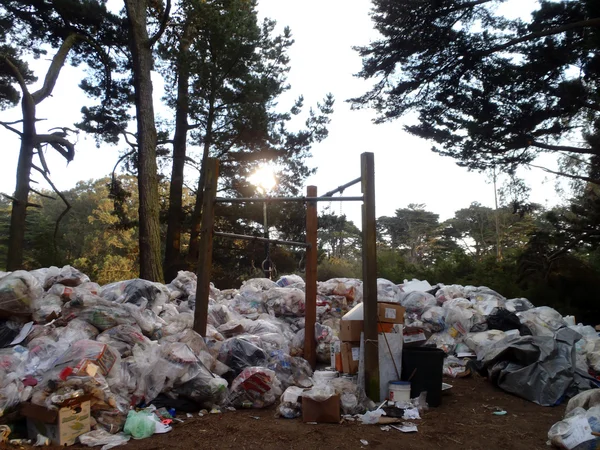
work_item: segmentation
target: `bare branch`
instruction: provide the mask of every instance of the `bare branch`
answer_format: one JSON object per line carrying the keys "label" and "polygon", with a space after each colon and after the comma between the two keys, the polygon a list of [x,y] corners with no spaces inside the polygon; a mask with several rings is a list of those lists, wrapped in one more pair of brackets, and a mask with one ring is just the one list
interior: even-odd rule
{"label": "bare branch", "polygon": [[44,156],[42,148],[39,145],[35,148],[37,148],[37,153],[41,163],[42,167],[46,173],[50,173],[47,163]]}
{"label": "bare branch", "polygon": [[592,183],[600,186],[600,179],[594,179],[589,177],[569,174],[567,173],[554,171],[547,168],[529,163],[530,164],[526,164],[531,167],[540,169],[548,173],[555,174],[553,175],[563,176],[568,178],[580,180]]}
{"label": "bare branch", "polygon": [[506,49],[520,43],[533,40],[544,37],[563,33],[574,29],[587,28],[600,27],[600,18],[591,19],[580,21],[542,31],[529,34],[518,38],[512,39],[505,43],[480,52],[477,52],[476,55],[481,56],[486,56]]}
{"label": "bare branch", "polygon": [[118,165],[124,160],[135,153],[135,150],[133,150],[121,156],[117,161],[113,169],[111,177],[114,181],[116,175],[115,175]]}
{"label": "bare branch", "polygon": [[30,191],[33,192],[38,195],[42,197],[47,198],[52,200],[56,200],[56,198],[46,194],[44,194],[30,187]]}
{"label": "bare branch", "polygon": [[171,0],[167,0],[165,10],[161,22],[160,27],[156,34],[150,39],[149,44],[151,49],[161,37],[165,31],[169,20],[170,14],[171,4]]}
{"label": "bare branch", "polygon": [[32,97],[36,105],[51,95],[56,83],[57,79],[69,52],[78,39],[83,37],[74,33],[68,36],[62,43],[59,49],[53,58],[50,66],[47,72],[42,88],[32,94]]}
{"label": "bare branch", "polygon": [[122,133],[125,140],[128,145],[135,150],[136,148],[137,150],[138,145],[130,141],[128,137],[130,135],[133,137],[137,138],[134,134],[126,131]]}
{"label": "bare branch", "polygon": [[568,146],[558,145],[553,145],[547,144],[537,141],[531,141],[528,143],[532,146],[548,150],[555,151],[564,151],[583,154],[595,154],[594,150],[590,148],[584,148]]}
{"label": "bare branch", "polygon": [[56,134],[38,134],[35,138],[34,145],[45,144],[49,144],[58,152],[69,162],[73,160],[75,153],[75,149],[74,145],[70,141],[63,137]]}
{"label": "bare branch", "polygon": [[17,79],[17,81],[24,95],[29,95],[29,91],[27,87],[26,82],[23,76],[17,66],[11,61],[9,57],[5,56],[2,56],[6,63],[13,73]]}
{"label": "bare branch", "polygon": [[1,122],[0,120],[0,125],[9,130],[19,135],[20,136],[24,135],[23,134],[22,132],[10,126],[9,123]]}

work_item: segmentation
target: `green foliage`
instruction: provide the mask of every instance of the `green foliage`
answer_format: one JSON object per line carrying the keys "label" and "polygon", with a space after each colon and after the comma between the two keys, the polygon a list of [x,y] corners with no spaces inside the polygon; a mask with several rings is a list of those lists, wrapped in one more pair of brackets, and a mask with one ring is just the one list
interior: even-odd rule
{"label": "green foliage", "polygon": [[317,268],[317,277],[318,281],[326,281],[333,278],[362,278],[362,267],[359,260],[349,260],[337,258],[327,258],[320,262]]}
{"label": "green foliage", "polygon": [[[412,111],[418,112],[418,123],[405,128],[413,134],[434,141],[434,151],[455,158],[460,165],[479,170],[496,167],[510,173],[519,165],[531,163],[540,153],[574,152],[585,155],[598,154],[600,142],[600,79],[598,52],[600,45],[600,8],[597,0],[564,1],[538,1],[529,19],[505,17],[502,0],[448,0],[443,2],[375,0],[372,18],[382,38],[357,50],[363,58],[363,68],[358,76],[374,80],[374,88],[361,97],[352,100],[354,107],[374,107],[379,114],[377,122],[395,119]],[[582,143],[572,148],[573,139]]]}

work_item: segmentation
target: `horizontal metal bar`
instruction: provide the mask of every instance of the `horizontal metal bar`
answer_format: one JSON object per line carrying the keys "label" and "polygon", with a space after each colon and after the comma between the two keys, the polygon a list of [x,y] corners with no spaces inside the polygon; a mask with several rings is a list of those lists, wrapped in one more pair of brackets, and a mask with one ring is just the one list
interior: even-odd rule
{"label": "horizontal metal bar", "polygon": [[262,197],[240,198],[217,197],[215,200],[216,203],[229,203],[264,202],[289,202],[326,201],[330,202],[341,201],[362,201],[364,200],[363,196],[345,197],[336,197],[328,196],[326,197]]}
{"label": "horizontal metal bar", "polygon": [[359,177],[354,180],[350,181],[350,182],[343,185],[339,186],[335,189],[324,194],[322,197],[330,197],[334,195],[334,194],[338,192],[342,192],[347,188],[352,186],[355,184],[359,183],[362,179],[362,177]]}
{"label": "horizontal metal bar", "polygon": [[303,242],[288,241],[273,239],[263,238],[265,237],[252,236],[235,234],[231,233],[215,232],[214,235],[233,239],[240,239],[253,241],[264,242],[268,242],[273,244],[290,246],[309,247],[310,244]]}

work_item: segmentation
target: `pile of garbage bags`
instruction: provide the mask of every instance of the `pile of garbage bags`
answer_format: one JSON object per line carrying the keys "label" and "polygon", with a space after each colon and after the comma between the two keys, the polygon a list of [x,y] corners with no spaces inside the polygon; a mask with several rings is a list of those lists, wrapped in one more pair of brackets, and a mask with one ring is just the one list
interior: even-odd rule
{"label": "pile of garbage bags", "polygon": [[[218,407],[261,408],[276,404],[288,389],[308,390],[313,384],[311,366],[303,359],[305,295],[303,278],[293,275],[283,277],[276,282],[266,279],[249,279],[237,290],[220,291],[211,285],[206,338],[193,331],[196,285],[196,274],[183,271],[168,285],[137,279],[127,280],[100,286],[72,266],[0,274],[0,417],[16,409],[19,404],[26,401],[52,409],[66,400],[81,396],[91,397],[92,428],[97,433],[118,433],[123,430],[133,407],[152,405],[190,412]],[[318,285],[318,323],[315,330],[319,361],[330,362],[330,343],[337,338],[340,318],[362,298],[362,284],[359,280],[335,279]],[[364,413],[366,397],[354,383],[346,381],[338,386],[346,409]],[[399,289],[387,287],[390,296]]]}
{"label": "pile of garbage bags", "polygon": [[525,298],[509,299],[486,287],[451,285],[439,285],[425,292],[410,290],[411,281],[407,285],[409,292],[401,294],[399,302],[406,308],[405,326],[420,327],[432,333],[425,345],[433,345],[444,350],[449,356],[444,363],[444,374],[455,377],[463,376],[469,372],[466,362],[452,355],[474,355],[478,361],[472,366],[503,390],[544,406],[552,406],[569,397],[598,385],[595,377],[600,368],[600,339],[597,332],[591,326],[575,325],[572,317],[564,317],[554,309],[545,306],[535,307]]}
{"label": "pile of garbage bags", "polygon": [[[114,434],[122,431],[132,407],[152,405],[190,412],[224,406],[239,408],[262,408],[281,402],[279,413],[283,417],[298,417],[302,394],[315,384],[311,367],[303,358],[305,331],[305,285],[301,277],[292,274],[273,281],[266,279],[249,279],[238,289],[220,290],[211,285],[205,338],[193,331],[196,285],[196,275],[182,270],[174,281],[166,285],[139,279],[127,280],[100,286],[72,266],[0,274],[0,417],[25,401],[51,408],[72,397],[91,396],[92,429]],[[592,328],[573,324],[550,307],[535,307],[525,299],[508,299],[486,287],[439,285],[425,292],[414,288],[431,287],[427,282],[399,285],[380,278],[377,282],[378,301],[399,303],[406,309],[405,326],[421,327],[431,334],[426,344],[444,349],[449,355],[472,352],[479,361],[478,369],[504,389],[545,406],[593,385],[586,376],[589,369],[600,370],[600,339]],[[329,365],[331,343],[337,341],[342,317],[363,298],[362,281],[355,279],[339,278],[318,283],[315,334],[318,361]],[[348,379],[334,380],[328,389],[340,395],[342,408],[345,414],[361,414],[370,406],[362,389]],[[450,358],[444,372],[461,377],[470,371],[458,358]],[[527,386],[530,379],[548,388]]]}

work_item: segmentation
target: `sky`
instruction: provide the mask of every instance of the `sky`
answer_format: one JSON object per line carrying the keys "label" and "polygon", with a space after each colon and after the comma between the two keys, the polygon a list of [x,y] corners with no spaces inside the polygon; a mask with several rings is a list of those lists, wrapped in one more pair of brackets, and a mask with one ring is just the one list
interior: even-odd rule
{"label": "sky", "polygon": [[[361,61],[353,46],[364,45],[377,38],[369,14],[371,3],[367,0],[305,0],[298,2],[275,0],[259,0],[259,15],[277,20],[279,27],[290,26],[295,42],[290,51],[291,67],[288,80],[292,87],[280,100],[280,106],[288,108],[299,94],[304,96],[306,107],[313,105],[331,91],[336,101],[327,139],[313,147],[309,166],[317,168],[317,173],[308,179],[306,185],[316,185],[321,195],[360,176],[360,155],[364,152],[374,152],[376,188],[376,216],[393,215],[396,209],[415,203],[425,204],[427,210],[439,214],[441,220],[451,218],[456,210],[467,207],[474,201],[490,207],[494,206],[494,189],[486,176],[457,166],[453,159],[432,153],[431,143],[403,132],[403,119],[380,125],[373,124],[374,112],[369,110],[351,111],[347,99],[361,95],[369,89],[371,83],[353,76],[361,69]],[[68,165],[54,150],[48,150],[46,155],[54,182],[62,191],[74,187],[77,181],[103,177],[110,173],[124,145],[96,147],[94,140],[81,133],[78,137],[75,160]],[[83,75],[82,69],[65,66],[52,96],[38,106],[37,117],[47,119],[38,123],[38,132],[44,132],[55,126],[70,126],[81,119],[80,106],[91,103],[77,86]],[[0,145],[2,156],[0,167],[0,192],[10,195],[14,190],[19,144],[17,135],[0,128]],[[532,189],[531,200],[549,207],[557,203],[553,180],[540,171],[528,171],[524,175]],[[343,214],[360,226],[361,210],[359,202],[333,202],[320,207],[331,207],[334,213]],[[32,61],[31,66],[36,74],[43,74],[48,66],[49,58]],[[155,103],[160,103],[163,82],[157,74],[153,77]],[[0,112],[0,120],[17,120],[20,115],[20,107]],[[358,185],[343,192],[347,196],[361,195]],[[167,117],[172,113],[157,106],[158,116]],[[35,174],[34,179],[41,181]]]}

